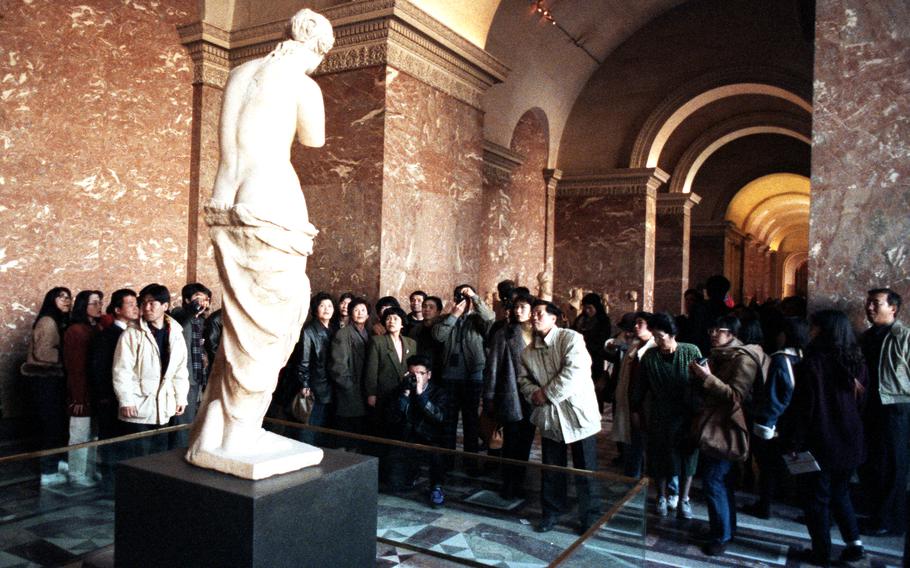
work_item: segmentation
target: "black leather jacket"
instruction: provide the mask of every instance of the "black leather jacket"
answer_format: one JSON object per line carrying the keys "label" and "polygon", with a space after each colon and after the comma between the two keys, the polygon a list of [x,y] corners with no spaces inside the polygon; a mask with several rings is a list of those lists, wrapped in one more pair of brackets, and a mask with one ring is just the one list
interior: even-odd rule
{"label": "black leather jacket", "polygon": [[294,376],[297,382],[297,388],[310,388],[316,401],[320,403],[327,404],[332,401],[332,388],[329,378],[328,366],[331,335],[330,330],[326,328],[316,320],[315,320],[303,328],[297,347],[299,351],[295,356]]}
{"label": "black leather jacket", "polygon": [[405,441],[430,445],[437,445],[441,442],[445,417],[446,397],[443,389],[435,385],[430,381],[423,393],[417,395],[416,390],[411,390],[408,396],[404,395],[404,386],[395,403],[389,406],[389,416],[390,430],[396,438]]}

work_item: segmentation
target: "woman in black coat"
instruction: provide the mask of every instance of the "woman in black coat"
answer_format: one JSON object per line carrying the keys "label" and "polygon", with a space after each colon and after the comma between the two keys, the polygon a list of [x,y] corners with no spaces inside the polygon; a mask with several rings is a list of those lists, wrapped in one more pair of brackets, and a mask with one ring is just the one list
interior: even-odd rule
{"label": "woman in black coat", "polygon": [[[503,429],[503,440],[502,457],[511,459],[528,461],[536,427],[528,419],[532,410],[529,404],[519,393],[517,386],[517,377],[521,367],[520,353],[530,343],[532,336],[530,317],[533,298],[526,295],[520,295],[513,300],[510,312],[510,324],[499,329],[494,335],[485,366],[484,403],[484,412],[495,417]],[[503,498],[508,500],[524,494],[525,467],[508,465],[503,467],[503,481],[500,493]]]}
{"label": "woman in black coat", "polygon": [[866,383],[865,363],[847,316],[839,310],[824,310],[814,313],[810,319],[810,341],[806,356],[798,370],[795,390],[789,411],[792,429],[788,439],[792,451],[811,451],[821,471],[799,475],[802,492],[805,497],[806,520],[812,542],[812,549],[803,553],[802,561],[823,566],[829,565],[831,552],[830,519],[832,512],[846,546],[839,559],[850,563],[865,556],[849,492],[849,481],[855,470],[864,461],[863,428],[861,409]]}

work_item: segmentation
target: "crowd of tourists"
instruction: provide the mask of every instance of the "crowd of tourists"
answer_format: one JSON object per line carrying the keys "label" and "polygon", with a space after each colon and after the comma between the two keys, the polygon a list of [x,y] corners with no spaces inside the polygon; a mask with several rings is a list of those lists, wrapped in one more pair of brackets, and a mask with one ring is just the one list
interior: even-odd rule
{"label": "crowd of tourists", "polygon": [[[731,305],[728,280],[715,275],[702,290],[686,291],[684,314],[636,312],[622,314],[614,330],[600,295],[586,294],[573,322],[556,305],[507,280],[498,284],[496,306],[488,306],[471,285],[457,285],[450,303],[419,290],[410,294],[406,311],[393,296],[373,303],[352,294],[313,294],[307,323],[279,381],[269,413],[278,419],[304,418],[309,425],[455,450],[459,423],[465,455],[490,450],[491,430],[501,429],[501,457],[528,462],[536,434],[540,434],[542,463],[576,468],[595,471],[602,413],[611,408],[609,439],[617,444],[616,464],[626,476],[653,479],[655,514],[692,519],[691,481],[699,472],[710,521],[702,549],[706,555],[722,554],[738,530],[734,488],[758,468],[757,499],[745,513],[771,519],[777,488],[790,477],[799,486],[813,548],[802,553],[805,562],[827,566],[832,556],[830,525],[833,516],[846,544],[839,559],[852,562],[865,556],[860,533],[878,536],[905,532],[910,408],[910,332],[898,319],[902,296],[887,287],[869,290],[864,309],[870,326],[858,338],[845,312],[825,309],[807,316],[805,300],[795,297],[747,307]],[[26,362],[22,366],[40,424],[43,449],[193,422],[218,351],[222,310],[210,313],[212,292],[199,282],[184,286],[179,307],[174,307],[169,289],[159,284],[114,291],[105,311],[102,291],[48,290],[35,322]],[[296,429],[301,441],[379,455],[381,480],[391,492],[416,487],[424,461],[429,467],[428,504],[438,508],[445,503],[445,476],[454,463],[440,454],[402,446],[383,450],[359,437],[331,437],[323,430]],[[110,472],[95,472],[85,449],[70,452],[68,459],[42,458],[40,483],[91,486]],[[539,532],[550,531],[570,509],[566,475],[545,468],[541,473]],[[597,482],[576,475],[577,530],[584,533],[602,514]],[[502,499],[524,498],[527,490],[525,468],[509,462],[499,469]],[[851,479],[858,471],[865,499],[854,508],[850,490]],[[466,458],[461,465],[469,475],[479,474],[479,463]],[[174,447],[187,443],[183,431],[169,440]]]}

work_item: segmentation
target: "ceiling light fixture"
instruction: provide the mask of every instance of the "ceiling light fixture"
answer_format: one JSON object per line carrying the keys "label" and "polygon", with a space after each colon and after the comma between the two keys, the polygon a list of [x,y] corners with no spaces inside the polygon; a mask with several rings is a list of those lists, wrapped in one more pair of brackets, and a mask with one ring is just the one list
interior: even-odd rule
{"label": "ceiling light fixture", "polygon": [[574,45],[580,49],[590,58],[599,65],[603,63],[594,56],[584,45],[557,22],[551,11],[546,5],[545,0],[531,0],[531,4],[535,6],[535,12],[539,14],[544,19],[561,31]]}

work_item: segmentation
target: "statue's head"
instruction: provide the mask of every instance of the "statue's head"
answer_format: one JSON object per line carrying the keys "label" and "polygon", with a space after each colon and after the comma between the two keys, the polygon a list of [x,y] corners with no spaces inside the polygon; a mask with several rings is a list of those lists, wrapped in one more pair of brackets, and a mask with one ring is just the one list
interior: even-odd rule
{"label": "statue's head", "polygon": [[305,44],[317,55],[321,58],[325,56],[334,44],[334,37],[331,24],[327,18],[309,9],[302,9],[295,14],[290,21],[289,28],[291,38],[296,41]]}

